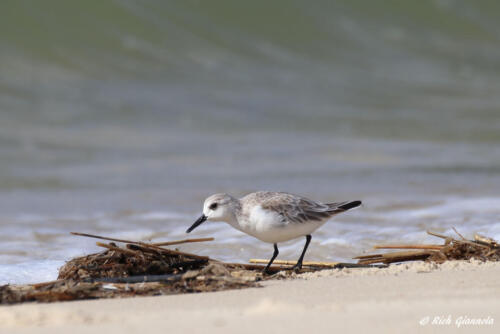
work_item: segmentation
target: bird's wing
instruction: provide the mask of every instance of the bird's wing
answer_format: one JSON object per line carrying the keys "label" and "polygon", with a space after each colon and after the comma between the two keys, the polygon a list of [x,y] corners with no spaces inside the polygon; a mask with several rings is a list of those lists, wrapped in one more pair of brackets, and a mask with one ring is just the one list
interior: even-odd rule
{"label": "bird's wing", "polygon": [[359,206],[362,205],[362,202],[358,200],[354,200],[356,201],[346,201],[342,202],[330,203],[326,204],[334,214],[343,212]]}
{"label": "bird's wing", "polygon": [[275,212],[281,216],[284,222],[297,223],[303,223],[309,221],[321,221],[326,219],[336,213],[333,207],[329,205],[316,202],[303,197],[284,193],[276,193],[276,196],[271,196],[261,203],[261,207],[265,210],[269,210]]}

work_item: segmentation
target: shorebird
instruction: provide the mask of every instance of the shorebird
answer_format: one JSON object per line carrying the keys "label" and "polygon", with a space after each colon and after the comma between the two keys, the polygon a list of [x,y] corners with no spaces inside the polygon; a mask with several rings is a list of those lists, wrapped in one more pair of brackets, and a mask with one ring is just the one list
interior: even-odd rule
{"label": "shorebird", "polygon": [[304,256],[311,240],[311,233],[320,227],[334,215],[362,205],[360,200],[331,203],[322,203],[289,193],[260,191],[251,193],[240,199],[224,193],[211,195],[205,201],[203,207],[203,214],[185,232],[189,233],[205,221],[223,221],[235,228],[260,240],[274,245],[274,252],[264,271],[269,274],[269,268],[279,253],[278,243],[294,239],[302,236],[306,236],[306,242],[300,257],[292,269],[297,271],[301,269]]}

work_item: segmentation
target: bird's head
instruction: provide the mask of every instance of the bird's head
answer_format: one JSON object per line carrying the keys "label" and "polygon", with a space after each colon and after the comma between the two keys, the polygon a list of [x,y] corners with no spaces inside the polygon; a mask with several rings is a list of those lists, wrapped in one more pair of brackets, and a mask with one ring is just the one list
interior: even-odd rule
{"label": "bird's head", "polygon": [[187,229],[186,233],[189,233],[204,222],[208,220],[209,221],[220,221],[229,222],[234,219],[234,208],[237,204],[238,200],[231,196],[227,194],[222,193],[220,194],[215,194],[208,197],[205,201],[203,207],[203,214],[195,221],[191,227]]}

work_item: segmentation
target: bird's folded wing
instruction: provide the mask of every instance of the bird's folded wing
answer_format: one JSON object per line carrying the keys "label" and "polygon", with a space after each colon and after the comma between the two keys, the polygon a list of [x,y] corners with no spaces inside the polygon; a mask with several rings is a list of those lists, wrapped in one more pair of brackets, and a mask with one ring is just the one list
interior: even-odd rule
{"label": "bird's folded wing", "polygon": [[296,223],[302,223],[310,221],[321,221],[326,219],[336,213],[329,205],[321,204],[305,198],[289,197],[284,200],[284,198],[271,198],[260,205],[265,210],[274,211],[282,217],[283,222]]}

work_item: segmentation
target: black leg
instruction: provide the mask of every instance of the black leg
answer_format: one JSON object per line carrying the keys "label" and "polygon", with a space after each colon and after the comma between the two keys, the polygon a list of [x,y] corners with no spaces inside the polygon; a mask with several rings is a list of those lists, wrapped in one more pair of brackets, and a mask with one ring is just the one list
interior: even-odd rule
{"label": "black leg", "polygon": [[303,250],[301,255],[296,264],[296,265],[293,266],[292,270],[300,270],[302,267],[303,258],[304,258],[306,251],[312,238],[311,235],[306,235],[306,242]]}
{"label": "black leg", "polygon": [[278,256],[279,252],[278,248],[276,243],[274,243],[274,252],[272,257],[264,270],[264,274],[265,273],[269,274],[269,269],[271,265],[277,256]]}

